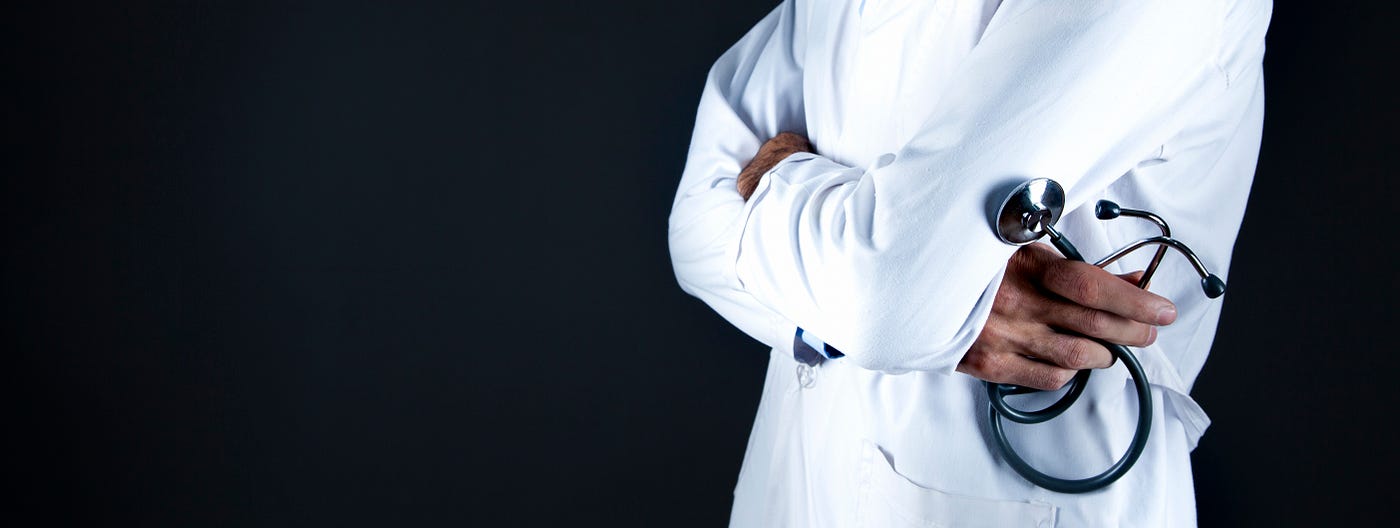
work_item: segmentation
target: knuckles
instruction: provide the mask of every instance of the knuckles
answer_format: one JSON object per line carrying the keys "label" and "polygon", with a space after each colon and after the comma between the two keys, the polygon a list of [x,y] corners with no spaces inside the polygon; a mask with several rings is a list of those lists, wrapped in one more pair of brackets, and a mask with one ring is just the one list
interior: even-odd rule
{"label": "knuckles", "polygon": [[977,377],[988,380],[1002,379],[1005,363],[1000,354],[992,353],[981,349],[972,351],[963,359],[963,364],[969,372]]}
{"label": "knuckles", "polygon": [[1075,375],[1074,371],[1069,371],[1057,369],[1052,370],[1048,369],[1032,376],[1026,384],[1031,387],[1042,390],[1056,390],[1064,386]]}
{"label": "knuckles", "polygon": [[1081,327],[1079,330],[1086,334],[1102,338],[1107,336],[1103,335],[1110,330],[1111,322],[1109,315],[1104,312],[1096,310],[1083,310],[1079,323]]}
{"label": "knuckles", "polygon": [[1042,342],[1041,345],[1045,350],[1041,357],[1054,358],[1055,365],[1074,371],[1099,367],[1105,363],[1104,359],[1105,349],[1089,339],[1075,336],[1063,335],[1057,335]]}
{"label": "knuckles", "polygon": [[1000,313],[1009,313],[1023,302],[1024,295],[1023,291],[1027,286],[1023,281],[1016,277],[1006,277],[998,289],[993,305],[993,311]]}
{"label": "knuckles", "polygon": [[1090,352],[1080,339],[1073,339],[1066,343],[1065,349],[1061,353],[1061,366],[1070,369],[1081,369],[1088,368],[1090,360]]}
{"label": "knuckles", "polygon": [[1063,271],[1053,276],[1062,289],[1060,293],[1081,304],[1088,305],[1096,305],[1101,293],[1101,287],[1092,275],[1081,269],[1077,269],[1068,265],[1061,265],[1056,267]]}

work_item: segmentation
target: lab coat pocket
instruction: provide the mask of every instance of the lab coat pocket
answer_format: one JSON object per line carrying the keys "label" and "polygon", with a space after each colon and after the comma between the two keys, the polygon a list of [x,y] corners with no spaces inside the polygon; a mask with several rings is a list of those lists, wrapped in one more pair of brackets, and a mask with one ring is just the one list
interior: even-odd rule
{"label": "lab coat pocket", "polygon": [[948,527],[1053,527],[1056,523],[1058,508],[1047,503],[1026,501],[1009,501],[959,495],[921,486],[897,473],[881,448],[872,442],[864,441],[862,449],[856,510],[856,526],[861,528]]}

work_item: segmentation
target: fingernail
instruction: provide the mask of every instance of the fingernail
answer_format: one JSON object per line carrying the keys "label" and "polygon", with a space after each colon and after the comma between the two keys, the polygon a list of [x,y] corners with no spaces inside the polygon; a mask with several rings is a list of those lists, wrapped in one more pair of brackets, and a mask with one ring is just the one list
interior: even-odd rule
{"label": "fingernail", "polygon": [[1157,323],[1160,325],[1166,325],[1170,324],[1175,320],[1177,313],[1175,307],[1170,305],[1160,309],[1157,315]]}
{"label": "fingernail", "polygon": [[1149,335],[1146,342],[1146,345],[1150,345],[1154,343],[1157,337],[1158,333],[1155,326],[1149,326]]}

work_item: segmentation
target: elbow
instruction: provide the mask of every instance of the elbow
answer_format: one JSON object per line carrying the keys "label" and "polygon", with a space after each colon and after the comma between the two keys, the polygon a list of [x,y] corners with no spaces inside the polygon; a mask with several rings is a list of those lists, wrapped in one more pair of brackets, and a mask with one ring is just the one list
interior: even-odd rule
{"label": "elbow", "polygon": [[677,282],[681,289],[692,296],[697,295],[694,285],[699,279],[697,266],[693,265],[697,259],[695,249],[686,243],[685,237],[679,233],[673,224],[668,234],[668,249],[673,270]]}
{"label": "elbow", "polygon": [[714,232],[713,226],[704,222],[677,222],[674,214],[669,225],[667,244],[674,275],[680,288],[688,294],[705,300],[707,293],[727,290],[730,282],[724,271],[723,263],[727,261],[726,254],[726,247],[722,242],[723,235]]}

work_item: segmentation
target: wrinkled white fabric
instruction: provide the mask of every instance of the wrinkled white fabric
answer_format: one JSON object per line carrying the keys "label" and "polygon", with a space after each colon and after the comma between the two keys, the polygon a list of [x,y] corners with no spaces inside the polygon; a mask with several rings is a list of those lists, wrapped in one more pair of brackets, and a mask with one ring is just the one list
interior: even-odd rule
{"label": "wrinkled white fabric", "polygon": [[[1060,495],[1030,486],[999,459],[985,439],[986,401],[981,382],[952,370],[981,330],[1012,248],[996,239],[989,217],[1010,186],[1033,177],[1051,177],[1067,188],[1069,211],[1058,226],[1090,260],[1157,229],[1138,219],[1096,220],[1091,205],[1100,198],[1159,213],[1212,270],[1228,280],[1229,258],[1253,176],[1262,123],[1264,35],[1271,11],[1269,0],[1195,0],[1038,2],[1026,0],[787,0],[715,62],[702,93],[690,150],[670,219],[670,245],[678,282],[742,331],[773,348],[770,370],[736,493],[732,524],[739,526],[959,525],[1010,518],[1067,526],[1177,526],[1195,524],[1188,454],[1210,422],[1188,394],[1213,340],[1222,301],[1204,298],[1194,273],[1178,255],[1169,256],[1152,289],[1178,303],[1178,321],[1160,330],[1156,345],[1138,350],[1158,399],[1149,449],[1127,477],[1105,490],[1082,495]],[[1097,371],[1079,405],[1049,424],[1011,427],[1010,436],[1028,460],[1050,474],[1079,478],[1101,471],[1122,453],[1131,437],[1137,405],[1124,369]],[[773,168],[746,204],[734,188],[737,175],[765,140],[784,130],[808,135],[817,154],[795,154]],[[848,355],[817,367],[809,387],[797,385],[790,344],[799,325]],[[1109,268],[1122,273],[1144,267],[1152,252],[1144,251]]]}

